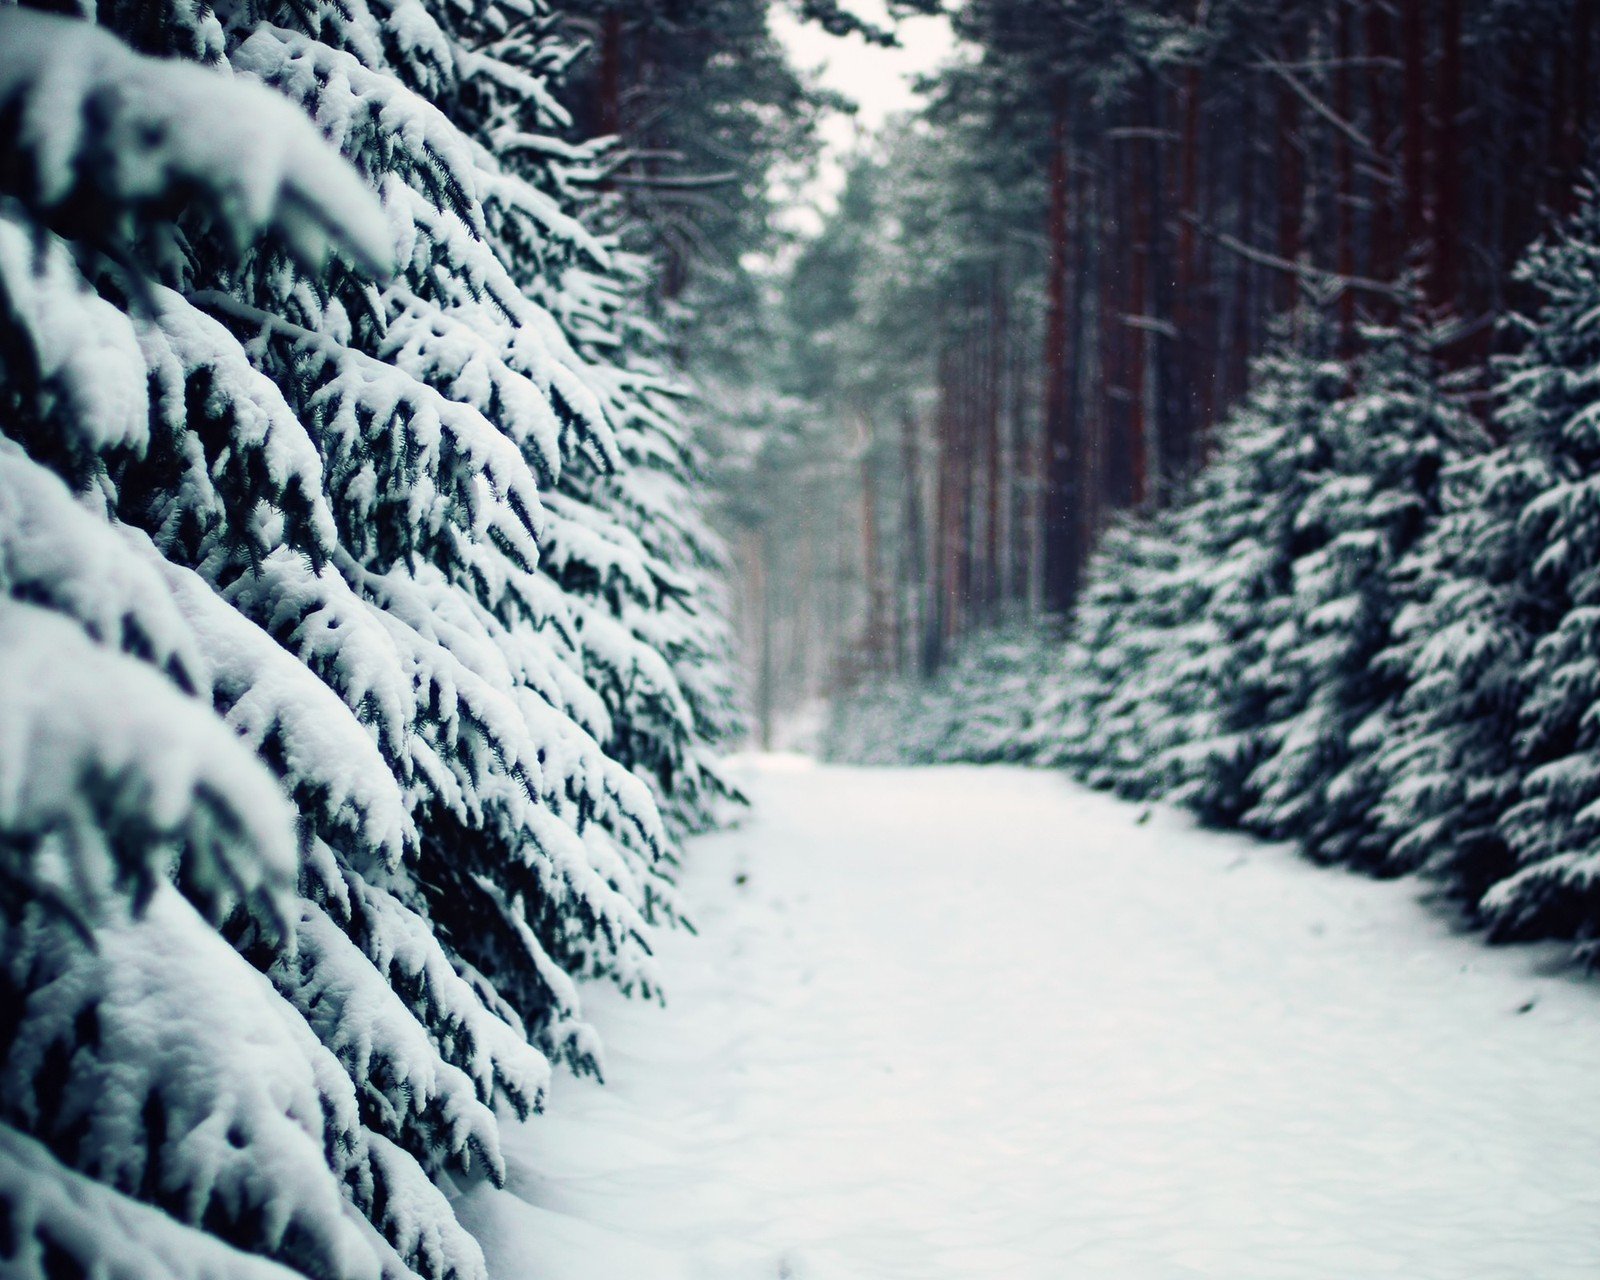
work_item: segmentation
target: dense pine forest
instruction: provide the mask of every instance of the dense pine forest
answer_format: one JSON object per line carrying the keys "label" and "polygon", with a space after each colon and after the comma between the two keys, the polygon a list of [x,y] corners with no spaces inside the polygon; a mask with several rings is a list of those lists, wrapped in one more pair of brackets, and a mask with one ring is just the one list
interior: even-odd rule
{"label": "dense pine forest", "polygon": [[[1042,767],[994,785],[1045,812],[1058,774],[1385,878],[1419,872],[1494,940],[1557,938],[1600,960],[1600,178],[1588,165],[1600,115],[1600,7],[1582,0],[101,0],[0,0],[0,1276],[22,1280],[475,1280],[520,1274],[480,1217],[486,1187],[561,1208],[522,1157],[559,1082],[607,1077],[606,1030],[587,1011],[616,997],[661,1005],[675,978],[661,956],[698,930],[686,867],[747,811],[736,749],[800,745],[851,764],[1005,763]],[[837,143],[853,104],[794,53],[795,32],[886,52],[934,23],[947,51],[911,85],[917,106]],[[904,829],[875,848],[892,868],[966,819],[928,784],[902,781]],[[721,892],[744,895],[752,956],[801,918],[746,891],[760,862],[715,863]],[[816,814],[870,830],[862,786],[841,773]],[[826,856],[838,833],[790,817],[788,866]],[[579,1244],[561,1274],[615,1280],[637,1268]],[[818,935],[851,964],[861,936],[839,912]],[[781,1252],[749,1275],[829,1277]],[[1058,858],[1030,834],[1007,856]]]}
{"label": "dense pine forest", "polygon": [[775,383],[801,397],[807,413],[846,420],[834,443],[852,443],[879,498],[859,519],[865,603],[846,666],[929,673],[961,637],[1003,616],[1071,613],[1101,533],[1119,512],[1172,506],[1220,444],[1228,416],[1262,380],[1256,361],[1277,351],[1355,364],[1375,330],[1409,333],[1447,387],[1451,403],[1489,427],[1501,380],[1494,358],[1520,348],[1516,317],[1538,311],[1540,288],[1516,267],[1580,203],[1590,116],[1594,15],[1581,3],[1103,4],[973,0],[955,13],[960,53],[926,85],[927,107],[857,158],[836,211],[788,278],[773,322],[793,353]]}
{"label": "dense pine forest", "polygon": [[[856,156],[835,213],[799,254],[775,309],[777,382],[794,396],[792,480],[750,545],[746,612],[768,734],[812,700],[832,702],[822,739],[845,760],[1016,760],[1057,766],[1134,798],[1181,800],[1208,822],[1299,842],[1313,857],[1389,874],[1427,868],[1497,937],[1587,937],[1600,923],[1595,836],[1600,797],[1592,490],[1600,208],[1586,178],[1597,55],[1594,6],[1578,3],[1081,4],[970,0],[951,19],[964,45],[926,85],[927,107]],[[829,509],[820,539],[806,509]]]}

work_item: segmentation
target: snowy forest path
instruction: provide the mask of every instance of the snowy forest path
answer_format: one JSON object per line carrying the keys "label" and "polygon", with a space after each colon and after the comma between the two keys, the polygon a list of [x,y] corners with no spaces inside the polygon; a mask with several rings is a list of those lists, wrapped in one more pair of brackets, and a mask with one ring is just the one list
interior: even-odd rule
{"label": "snowy forest path", "polygon": [[1194,830],[1181,815],[1127,805],[1045,774],[1009,769],[840,770],[772,757],[750,766],[755,811],[741,828],[694,843],[684,879],[700,933],[664,939],[668,1011],[593,989],[587,1005],[607,1044],[608,1085],[561,1079],[547,1114],[508,1134],[510,1186],[467,1193],[462,1217],[483,1239],[496,1280],[1301,1280],[1573,1279],[1600,1275],[1600,991],[1558,970],[1554,949],[1489,950],[1419,905],[1416,883],[1379,883],[1309,865],[1281,847]]}

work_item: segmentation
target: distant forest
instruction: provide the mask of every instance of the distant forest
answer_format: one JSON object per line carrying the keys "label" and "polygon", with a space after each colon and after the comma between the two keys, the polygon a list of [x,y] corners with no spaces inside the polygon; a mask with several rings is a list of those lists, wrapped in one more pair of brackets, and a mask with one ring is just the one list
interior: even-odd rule
{"label": "distant forest", "polygon": [[[1369,326],[1420,330],[1452,401],[1488,425],[1494,400],[1493,357],[1515,345],[1508,317],[1534,301],[1512,268],[1531,243],[1574,209],[1595,115],[1596,5],[1572,0],[1370,0],[1166,3],[970,0],[952,18],[963,43],[954,62],[927,83],[928,108],[858,156],[836,213],[797,259],[765,318],[774,339],[760,377],[783,390],[789,436],[764,448],[776,480],[745,553],[746,609],[755,681],[778,714],[876,672],[932,674],[964,636],[1006,618],[1066,614],[1079,596],[1095,542],[1117,512],[1169,505],[1215,448],[1217,425],[1251,387],[1253,362],[1273,344],[1323,330],[1329,355],[1354,357]],[[817,534],[806,515],[828,510]]]}
{"label": "distant forest", "polygon": [[[1589,961],[1600,958],[1600,207],[1586,164],[1594,126],[1595,6],[1587,3],[1207,4],[1200,7],[974,2],[954,16],[966,51],[930,84],[930,107],[854,169],[837,217],[798,260],[787,298],[800,396],[856,434],[857,483],[832,490],[860,549],[844,556],[831,618],[780,592],[757,685],[798,704],[825,692],[831,709],[811,726],[828,751],[855,761],[1006,760],[1054,766],[1131,798],[1181,802],[1208,823],[1293,842],[1310,857],[1383,875],[1425,872],[1495,939],[1572,938]],[[761,546],[764,558],[815,556],[800,520]],[[830,670],[786,668],[793,636],[834,648]]]}

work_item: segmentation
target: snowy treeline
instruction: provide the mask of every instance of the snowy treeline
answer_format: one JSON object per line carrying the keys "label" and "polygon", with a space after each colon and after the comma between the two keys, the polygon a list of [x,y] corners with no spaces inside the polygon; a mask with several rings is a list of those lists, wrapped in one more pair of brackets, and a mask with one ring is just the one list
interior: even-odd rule
{"label": "snowy treeline", "polygon": [[605,180],[611,142],[584,140],[561,101],[574,47],[545,0],[285,0],[249,5],[111,0],[63,15],[0,7],[0,1022],[0,1271],[15,1277],[476,1277],[484,1263],[448,1201],[453,1177],[503,1177],[496,1116],[538,1108],[554,1062],[597,1071],[600,1049],[580,1010],[576,978],[600,977],[647,995],[659,990],[649,934],[677,913],[670,873],[675,838],[707,823],[728,791],[712,761],[735,716],[715,574],[720,550],[704,524],[668,340],[647,318],[648,262],[623,247],[624,210]]}
{"label": "snowy treeline", "polygon": [[1490,355],[1505,352],[1503,322],[1528,301],[1510,273],[1528,246],[1568,212],[1595,132],[1600,29],[1588,0],[1205,0],[967,0],[949,8],[956,54],[925,82],[922,106],[852,156],[838,204],[779,283],[763,416],[791,427],[766,433],[759,502],[750,502],[738,548],[752,673],[773,730],[818,700],[885,680],[934,675],[974,633],[1010,619],[1065,613],[1077,602],[1094,547],[1124,511],[1168,504],[1190,483],[1284,317],[1310,307],[1329,325],[1328,351],[1349,360],[1366,326],[1398,327],[1408,297],[1422,301],[1454,395],[1477,412],[1490,398]]}
{"label": "snowy treeline", "polygon": [[1492,365],[1499,393],[1487,422],[1459,408],[1421,330],[1368,331],[1358,357],[1342,361],[1314,319],[1256,367],[1254,390],[1225,420],[1212,461],[1169,509],[1121,520],[1102,541],[1064,645],[1031,630],[978,638],[931,686],[905,697],[893,686],[843,705],[836,747],[847,755],[889,754],[917,759],[1021,759],[1060,767],[1130,797],[1179,800],[1210,822],[1297,841],[1311,857],[1389,875],[1419,870],[1439,878],[1497,938],[1577,937],[1588,953],[1600,931],[1600,391],[1600,197],[1586,190],[1575,217],[1528,253],[1517,275],[1536,303],[1518,324],[1518,350]]}

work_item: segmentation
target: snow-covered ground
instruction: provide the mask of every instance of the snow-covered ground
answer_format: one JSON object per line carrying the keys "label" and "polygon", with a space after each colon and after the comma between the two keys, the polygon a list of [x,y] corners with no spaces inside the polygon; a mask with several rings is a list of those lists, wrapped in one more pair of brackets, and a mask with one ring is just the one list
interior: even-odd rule
{"label": "snow-covered ground", "polygon": [[1042,774],[1000,769],[846,770],[777,758],[751,764],[756,813],[741,829],[696,843],[684,878],[701,936],[674,935],[661,946],[672,995],[666,1011],[592,990],[588,1006],[607,1043],[609,1084],[560,1080],[547,1115],[509,1133],[510,1186],[470,1192],[462,1216],[483,1239],[496,1280],[717,1280],[1252,1280],[1561,1280],[1600,1277],[1600,991],[1557,971],[1552,950],[1487,950],[1419,905],[1416,884],[1378,883],[1309,866],[1282,849],[1196,831],[1173,813],[1150,814]]}

